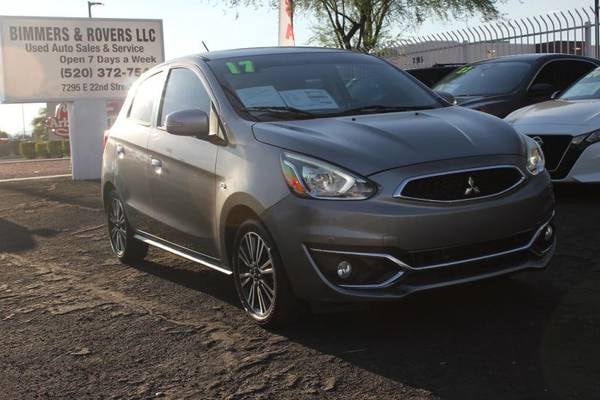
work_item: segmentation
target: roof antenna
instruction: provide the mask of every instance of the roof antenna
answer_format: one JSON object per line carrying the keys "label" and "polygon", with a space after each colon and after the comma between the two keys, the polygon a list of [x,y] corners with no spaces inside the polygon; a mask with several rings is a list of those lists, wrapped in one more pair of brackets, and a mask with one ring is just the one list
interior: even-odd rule
{"label": "roof antenna", "polygon": [[202,40],[202,44],[208,53],[209,51],[210,53],[210,51],[207,46],[205,42],[203,41]]}

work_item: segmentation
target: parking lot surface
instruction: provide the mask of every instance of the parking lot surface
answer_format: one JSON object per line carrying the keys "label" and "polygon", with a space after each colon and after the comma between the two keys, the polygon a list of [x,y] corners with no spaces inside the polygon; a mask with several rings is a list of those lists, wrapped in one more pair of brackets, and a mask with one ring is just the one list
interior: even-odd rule
{"label": "parking lot surface", "polygon": [[0,180],[25,178],[41,176],[45,176],[66,175],[71,173],[71,162],[69,158],[65,158],[61,159],[51,159],[29,160],[0,160]]}
{"label": "parking lot surface", "polygon": [[559,249],[548,271],[530,272],[503,279],[416,295],[402,301],[337,312],[323,310],[282,331],[268,332],[252,324],[240,309],[231,278],[154,249],[145,262],[132,266],[121,265],[111,254],[105,229],[98,182],[73,183],[66,179],[0,183],[0,398],[212,398],[337,399],[591,399],[600,397],[600,266],[598,254],[600,239],[600,189],[596,187],[557,187]]}

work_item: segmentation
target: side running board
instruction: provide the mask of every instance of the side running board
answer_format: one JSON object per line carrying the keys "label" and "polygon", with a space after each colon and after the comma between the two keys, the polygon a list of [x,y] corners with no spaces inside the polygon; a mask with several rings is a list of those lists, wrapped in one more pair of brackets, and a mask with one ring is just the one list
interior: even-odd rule
{"label": "side running board", "polygon": [[158,238],[151,238],[142,233],[135,233],[134,238],[149,245],[171,253],[191,261],[218,271],[227,275],[231,275],[232,271],[222,266],[214,260],[207,260],[200,254],[184,248],[178,249],[171,246]]}

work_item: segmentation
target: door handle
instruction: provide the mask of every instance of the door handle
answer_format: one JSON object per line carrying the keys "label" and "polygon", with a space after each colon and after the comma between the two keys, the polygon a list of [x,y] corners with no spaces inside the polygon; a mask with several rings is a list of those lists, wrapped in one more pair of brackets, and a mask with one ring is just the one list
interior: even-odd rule
{"label": "door handle", "polygon": [[158,159],[152,158],[151,159],[151,165],[154,170],[155,173],[159,175],[162,174],[162,161]]}
{"label": "door handle", "polygon": [[124,156],[125,152],[124,146],[119,144],[117,144],[116,149],[117,155],[121,157]]}

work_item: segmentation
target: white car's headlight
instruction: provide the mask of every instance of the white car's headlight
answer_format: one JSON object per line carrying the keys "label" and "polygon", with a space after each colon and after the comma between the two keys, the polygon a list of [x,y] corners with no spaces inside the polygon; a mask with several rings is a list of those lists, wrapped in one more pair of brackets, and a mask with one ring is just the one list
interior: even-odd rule
{"label": "white car's headlight", "polygon": [[586,141],[590,143],[595,143],[599,141],[600,141],[600,131],[595,131],[587,136]]}
{"label": "white car's headlight", "polygon": [[575,145],[579,145],[585,142],[588,144],[592,144],[597,142],[600,141],[600,130],[596,130],[598,131],[593,131],[593,132],[580,135],[573,137],[571,144]]}
{"label": "white car's headlight", "polygon": [[281,164],[284,177],[287,184],[294,193],[304,197],[310,197],[319,199],[342,200],[363,200],[372,196],[376,191],[375,185],[363,178],[354,175],[337,167],[322,161],[305,156],[288,153],[283,153],[281,159]]}
{"label": "white car's headlight", "polygon": [[545,170],[545,160],[542,149],[537,142],[533,139],[525,135],[526,149],[526,167],[529,172],[533,175],[537,175]]}

